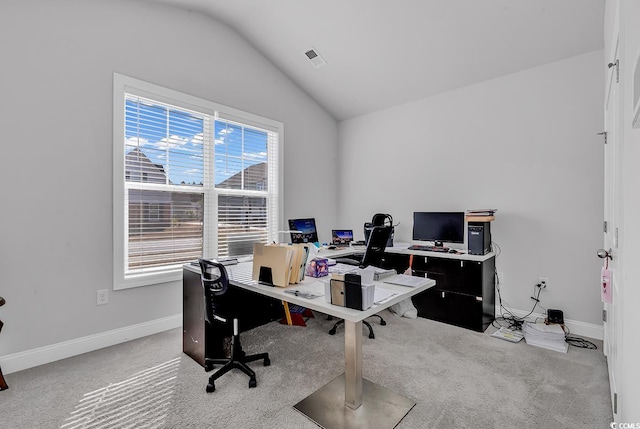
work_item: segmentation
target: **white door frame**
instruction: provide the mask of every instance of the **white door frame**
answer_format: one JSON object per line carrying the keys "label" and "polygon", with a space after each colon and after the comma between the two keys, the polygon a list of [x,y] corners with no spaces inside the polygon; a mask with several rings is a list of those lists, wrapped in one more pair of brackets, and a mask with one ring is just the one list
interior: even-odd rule
{"label": "white door frame", "polygon": [[620,412],[618,405],[617,396],[622,367],[621,338],[623,308],[622,304],[624,292],[618,275],[622,272],[622,254],[619,244],[619,236],[623,222],[622,189],[622,161],[621,157],[622,149],[622,97],[619,80],[619,37],[618,23],[617,18],[613,30],[612,45],[604,108],[605,137],[604,162],[604,219],[606,223],[603,244],[605,250],[610,251],[612,258],[607,261],[612,274],[610,286],[613,300],[611,304],[604,304],[605,315],[604,328],[604,353],[607,357],[612,406],[615,421]]}

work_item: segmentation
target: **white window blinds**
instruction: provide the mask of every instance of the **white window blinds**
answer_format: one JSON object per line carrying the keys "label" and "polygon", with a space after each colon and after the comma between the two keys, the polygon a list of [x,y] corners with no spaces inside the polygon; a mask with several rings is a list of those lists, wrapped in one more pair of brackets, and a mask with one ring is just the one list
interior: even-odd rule
{"label": "white window blinds", "polygon": [[[122,124],[119,157],[121,181],[114,179],[123,192],[114,192],[114,209],[122,219],[121,228],[114,222],[114,234],[121,234],[121,240],[114,240],[114,248],[120,242],[122,266],[117,274],[124,285],[151,284],[155,274],[176,273],[184,263],[203,257],[247,255],[252,253],[253,243],[267,243],[277,230],[279,223],[280,192],[279,163],[281,125],[246,113],[246,123],[241,122],[243,113],[227,108],[232,114],[221,113],[212,102],[183,95],[178,96],[172,91],[135,81],[143,90],[137,91],[130,84],[122,89],[123,113],[113,117],[122,119]],[[157,91],[159,96],[155,99],[149,89]],[[266,121],[266,127],[255,126]],[[114,161],[114,177],[117,169]]]}

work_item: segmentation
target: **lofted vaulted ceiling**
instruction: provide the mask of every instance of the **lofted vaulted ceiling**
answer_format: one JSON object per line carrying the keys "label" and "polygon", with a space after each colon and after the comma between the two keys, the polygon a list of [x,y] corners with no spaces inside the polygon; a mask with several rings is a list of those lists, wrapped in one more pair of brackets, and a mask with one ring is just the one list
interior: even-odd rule
{"label": "lofted vaulted ceiling", "polygon": [[[169,4],[208,15],[229,25],[271,61],[339,121],[430,96],[450,90],[603,48],[604,0],[291,0],[147,0],[152,2]],[[327,63],[316,68],[304,53],[313,47]]]}

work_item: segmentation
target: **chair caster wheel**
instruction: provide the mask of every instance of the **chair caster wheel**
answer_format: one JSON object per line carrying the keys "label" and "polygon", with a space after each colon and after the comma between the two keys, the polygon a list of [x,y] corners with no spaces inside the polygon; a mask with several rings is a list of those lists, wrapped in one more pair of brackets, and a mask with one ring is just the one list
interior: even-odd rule
{"label": "chair caster wheel", "polygon": [[372,331],[369,335],[369,336],[370,339],[374,339],[375,337],[375,336]]}
{"label": "chair caster wheel", "polygon": [[271,362],[269,358],[264,358],[263,365],[263,366],[267,367],[265,366],[270,366]]}
{"label": "chair caster wheel", "polygon": [[212,364],[206,364],[204,368],[205,372],[209,372],[213,370],[214,369],[214,365]]}
{"label": "chair caster wheel", "polygon": [[255,378],[251,378],[249,381],[249,388],[255,388],[257,386],[257,382]]}
{"label": "chair caster wheel", "polygon": [[380,323],[380,325],[384,326],[387,325],[386,321],[382,320]]}
{"label": "chair caster wheel", "polygon": [[336,333],[336,329],[331,329],[329,332],[330,335],[335,335]]}
{"label": "chair caster wheel", "polygon": [[206,387],[206,392],[209,393],[214,392],[215,390],[215,385],[213,384],[208,384]]}

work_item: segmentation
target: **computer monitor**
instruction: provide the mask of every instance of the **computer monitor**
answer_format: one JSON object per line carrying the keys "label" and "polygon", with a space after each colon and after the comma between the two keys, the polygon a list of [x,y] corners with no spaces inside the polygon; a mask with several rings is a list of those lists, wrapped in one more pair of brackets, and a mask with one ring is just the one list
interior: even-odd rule
{"label": "computer monitor", "polygon": [[464,236],[465,216],[465,212],[414,212],[413,223],[413,240],[424,241],[433,241],[435,246],[442,246],[443,242],[454,243],[464,243]]}
{"label": "computer monitor", "polygon": [[353,230],[338,230],[334,229],[332,232],[332,245],[339,245],[343,246],[348,245],[353,241]]}
{"label": "computer monitor", "polygon": [[315,220],[314,218],[308,218],[304,219],[289,219],[288,222],[290,231],[299,231],[297,232],[290,232],[291,236],[292,243],[314,243],[318,242],[318,238]]}

